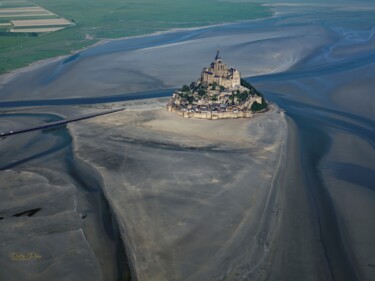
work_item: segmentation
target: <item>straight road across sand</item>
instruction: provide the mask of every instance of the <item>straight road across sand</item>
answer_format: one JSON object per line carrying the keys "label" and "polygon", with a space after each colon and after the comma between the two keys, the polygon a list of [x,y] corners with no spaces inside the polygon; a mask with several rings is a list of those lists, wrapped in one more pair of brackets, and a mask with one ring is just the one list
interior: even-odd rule
{"label": "straight road across sand", "polygon": [[33,127],[18,130],[6,132],[0,132],[0,136],[4,137],[17,134],[24,133],[32,131],[44,129],[51,128],[63,125],[69,123],[86,119],[95,117],[112,113],[122,111],[126,108],[116,108],[118,109],[114,109],[103,112],[91,114],[86,115],[74,118],[59,120],[60,121],[51,122],[41,125]]}

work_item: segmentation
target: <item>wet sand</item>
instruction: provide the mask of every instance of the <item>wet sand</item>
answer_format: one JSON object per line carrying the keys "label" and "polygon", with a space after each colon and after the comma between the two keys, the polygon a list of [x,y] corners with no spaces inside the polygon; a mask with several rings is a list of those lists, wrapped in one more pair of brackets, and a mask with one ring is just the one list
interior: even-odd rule
{"label": "wet sand", "polygon": [[372,280],[374,277],[374,272],[375,258],[373,250],[375,246],[373,239],[375,232],[374,218],[375,208],[373,203],[374,197],[374,180],[373,182],[375,167],[374,163],[375,155],[375,151],[368,143],[359,137],[338,131],[333,131],[331,134],[333,144],[331,149],[322,163],[322,169],[323,173],[322,177],[337,212],[337,216],[340,223],[340,231],[345,241],[350,241],[350,243],[346,243],[346,250],[350,258],[350,262],[357,265],[357,273],[360,280]]}
{"label": "wet sand", "polygon": [[274,187],[275,176],[281,161],[285,157],[286,123],[282,113],[274,106],[270,112],[258,115],[251,119],[215,121],[184,119],[163,109],[141,110],[131,110],[74,124],[71,128],[75,139],[76,155],[95,167],[103,177],[103,189],[120,223],[128,257],[130,261],[133,280],[217,280],[259,278],[267,266],[266,262],[277,219],[277,203],[272,199],[278,191]]}
{"label": "wet sand", "polygon": [[[0,160],[0,192],[1,196],[0,219],[1,226],[0,231],[0,280],[62,280],[66,278],[70,280],[116,280],[126,275],[126,265],[117,266],[118,260],[126,264],[122,243],[115,225],[111,222],[112,215],[107,202],[98,188],[98,175],[88,166],[73,158],[70,147],[71,139],[65,128],[54,130],[38,131],[0,139],[0,150],[2,156]],[[25,113],[1,115],[1,130],[23,128],[62,118],[51,114],[35,114]]]}
{"label": "wet sand", "polygon": [[277,210],[280,217],[277,234],[274,239],[269,258],[269,267],[265,276],[264,280],[304,280],[308,275],[311,280],[331,280],[331,275],[330,271],[319,237],[319,229],[316,227],[317,219],[315,211],[311,205],[311,195],[306,187],[306,179],[304,176],[304,168],[301,164],[301,155],[298,149],[297,150],[299,139],[296,125],[291,118],[287,118],[288,124],[288,140],[286,150],[287,159],[279,173],[276,183],[276,188],[280,190],[279,194]]}

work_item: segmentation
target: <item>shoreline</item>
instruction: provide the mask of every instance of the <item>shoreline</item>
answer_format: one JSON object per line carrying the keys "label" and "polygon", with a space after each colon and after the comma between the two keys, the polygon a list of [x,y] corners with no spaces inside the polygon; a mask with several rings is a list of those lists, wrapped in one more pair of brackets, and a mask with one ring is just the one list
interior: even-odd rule
{"label": "shoreline", "polygon": [[215,24],[196,27],[178,28],[172,28],[168,29],[145,34],[131,36],[127,36],[116,38],[105,38],[99,39],[99,41],[93,44],[74,51],[72,51],[68,54],[38,60],[22,67],[7,71],[0,74],[0,91],[1,89],[1,84],[4,84],[11,80],[15,76],[22,73],[37,69],[46,65],[50,63],[56,62],[63,59],[94,47],[106,44],[112,42],[125,40],[130,39],[142,38],[166,34],[174,33],[182,31],[191,31],[210,28],[230,25],[235,24],[251,22],[258,21],[275,18],[277,13],[273,12],[272,16],[261,18],[254,19],[250,20],[244,20],[233,22],[227,22]]}

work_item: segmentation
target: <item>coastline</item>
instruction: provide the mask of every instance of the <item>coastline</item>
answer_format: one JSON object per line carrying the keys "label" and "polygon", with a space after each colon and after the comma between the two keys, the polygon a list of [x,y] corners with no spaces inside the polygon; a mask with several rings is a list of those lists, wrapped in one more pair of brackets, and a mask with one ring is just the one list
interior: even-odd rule
{"label": "coastline", "polygon": [[[76,54],[94,47],[106,44],[112,42],[120,41],[128,39],[142,38],[147,37],[160,35],[173,33],[183,31],[191,31],[216,27],[225,26],[249,22],[254,22],[269,19],[275,18],[277,13],[273,11],[271,16],[248,20],[244,20],[232,22],[226,22],[209,25],[200,26],[196,27],[176,28],[171,28],[150,33],[140,34],[142,35],[127,36],[115,38],[102,38],[97,42],[93,44],[71,52],[64,55],[53,57],[43,59],[35,61],[25,66],[0,73],[0,85],[12,79],[16,75],[20,73],[27,72],[57,61],[62,60]],[[3,76],[7,76],[3,81],[2,78]]]}

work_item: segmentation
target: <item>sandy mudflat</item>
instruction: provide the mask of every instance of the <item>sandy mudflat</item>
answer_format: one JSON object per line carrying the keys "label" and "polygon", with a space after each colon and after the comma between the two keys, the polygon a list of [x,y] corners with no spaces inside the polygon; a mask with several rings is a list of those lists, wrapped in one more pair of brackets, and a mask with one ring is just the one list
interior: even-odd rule
{"label": "sandy mudflat", "polygon": [[362,281],[363,280],[369,281],[375,279],[375,257],[374,253],[375,245],[374,239],[375,235],[375,226],[374,221],[375,207],[374,203],[375,197],[374,192],[375,186],[373,181],[375,168],[375,152],[367,142],[360,138],[344,132],[332,132],[331,135],[333,143],[331,152],[326,156],[326,160],[322,166],[324,180],[328,188],[328,190],[337,210],[338,216],[342,225],[341,231],[344,238],[351,243],[346,245],[347,251],[351,257],[357,264]]}
{"label": "sandy mudflat", "polygon": [[102,176],[104,192],[120,222],[123,238],[126,243],[126,252],[131,264],[134,280],[242,280],[261,275],[266,266],[266,260],[273,235],[277,214],[275,209],[273,181],[284,151],[286,140],[286,123],[282,113],[275,108],[269,112],[250,119],[224,120],[216,121],[184,119],[166,111],[165,108],[148,110],[130,110],[74,124],[70,127],[75,140],[75,149],[78,156],[96,168]]}
{"label": "sandy mudflat", "polygon": [[[23,280],[108,280],[116,280],[117,276],[116,259],[116,239],[113,234],[109,237],[107,231],[111,232],[110,223],[111,219],[108,215],[98,192],[90,193],[90,188],[94,190],[95,173],[85,166],[69,158],[69,151],[70,137],[64,133],[64,128],[57,131],[42,131],[0,138],[0,244],[0,280],[18,281]],[[20,114],[2,114],[0,131],[14,130],[43,123],[58,116],[47,114],[18,113]],[[71,171],[79,171],[80,178]],[[91,204],[96,204],[94,209]]]}
{"label": "sandy mudflat", "polygon": [[81,280],[87,277],[91,280],[98,280],[100,275],[97,261],[88,243],[82,230],[83,226],[83,221],[81,217],[76,211],[76,190],[69,182],[62,180],[62,175],[51,170],[37,169],[33,172],[29,171],[18,172],[9,170],[0,172],[0,181],[7,184],[0,189],[1,201],[0,213],[1,219],[0,237],[1,241],[0,254],[0,276],[2,280],[52,280],[63,277],[69,280]]}
{"label": "sandy mudflat", "polygon": [[275,211],[279,213],[280,217],[277,234],[274,240],[270,253],[269,262],[270,266],[267,271],[265,280],[271,281],[290,280],[331,280],[331,278],[328,265],[326,261],[319,237],[319,231],[316,226],[316,216],[313,209],[309,204],[311,200],[304,176],[304,168],[301,164],[298,146],[298,131],[296,125],[291,118],[287,118],[288,126],[288,137],[286,153],[287,157],[284,162],[276,181],[276,187],[279,191]]}

